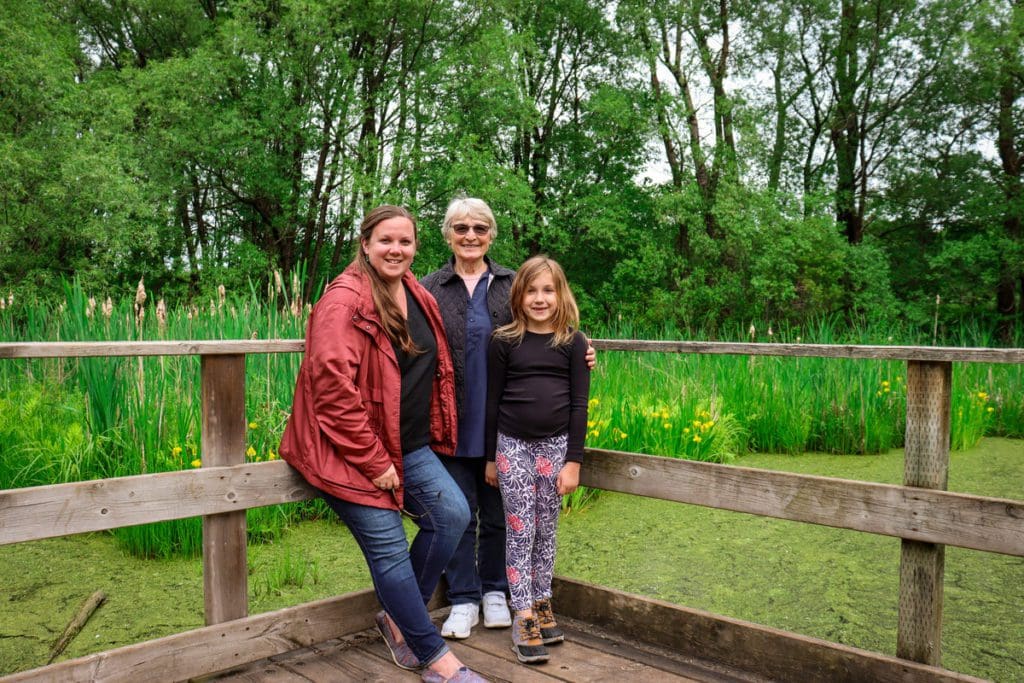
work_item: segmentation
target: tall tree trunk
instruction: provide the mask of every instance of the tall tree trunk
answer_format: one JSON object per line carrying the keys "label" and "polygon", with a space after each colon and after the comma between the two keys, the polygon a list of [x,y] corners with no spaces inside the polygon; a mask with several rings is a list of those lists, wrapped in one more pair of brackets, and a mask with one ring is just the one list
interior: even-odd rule
{"label": "tall tree trunk", "polygon": [[836,77],[837,97],[836,108],[831,130],[831,137],[836,156],[836,220],[843,226],[848,242],[852,244],[861,243],[863,236],[863,224],[856,203],[856,173],[857,157],[860,144],[856,98],[858,85],[858,21],[857,0],[843,0],[840,23],[840,34],[836,50]]}
{"label": "tall tree trunk", "polygon": [[[1006,236],[1015,243],[1020,244],[1024,233],[1021,216],[1022,188],[1022,159],[1024,152],[1017,150],[1017,132],[1014,120],[1014,108],[1020,93],[1019,69],[1013,54],[1006,54],[1019,49],[1015,44],[1003,48],[1003,62],[1000,75],[997,145],[1004,177],[1002,182],[1006,206],[1003,221],[1003,226]],[[1019,263],[1012,263],[1003,258],[996,294],[997,311],[999,315],[999,335],[1004,343],[1011,342],[1015,325],[1024,323],[1024,274]],[[1015,14],[1024,11],[1024,0],[1016,0],[1012,9]],[[1021,300],[1017,300],[1018,283],[1021,289]]]}

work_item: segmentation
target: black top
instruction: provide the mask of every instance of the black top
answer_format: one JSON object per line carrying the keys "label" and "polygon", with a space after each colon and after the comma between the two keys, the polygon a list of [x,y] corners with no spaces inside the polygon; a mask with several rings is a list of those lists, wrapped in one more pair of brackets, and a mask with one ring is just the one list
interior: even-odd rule
{"label": "black top", "polygon": [[399,364],[401,375],[400,424],[401,428],[401,447],[403,455],[430,443],[430,410],[433,381],[437,363],[437,343],[422,310],[411,293],[406,289],[407,311],[407,323],[412,340],[424,353],[413,355],[407,354],[396,344],[392,343]]}
{"label": "black top", "polygon": [[526,332],[521,343],[515,344],[493,338],[489,346],[488,389],[485,441],[485,455],[490,461],[495,459],[497,431],[522,439],[541,439],[568,432],[567,461],[581,462],[587,426],[587,415],[590,375],[585,359],[588,344],[584,336],[578,331],[570,344],[554,347],[550,345],[553,335]]}

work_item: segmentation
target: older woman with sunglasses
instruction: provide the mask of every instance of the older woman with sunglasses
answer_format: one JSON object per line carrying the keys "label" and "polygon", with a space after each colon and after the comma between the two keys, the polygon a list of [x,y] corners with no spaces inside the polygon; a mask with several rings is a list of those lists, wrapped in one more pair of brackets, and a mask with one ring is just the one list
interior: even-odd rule
{"label": "older woman with sunglasses", "polygon": [[[479,198],[457,197],[448,206],[442,227],[442,234],[452,251],[452,256],[442,268],[424,277],[421,283],[438,301],[454,366],[456,399],[458,414],[458,446],[454,457],[442,457],[440,461],[464,493],[470,509],[470,522],[445,570],[451,610],[440,632],[447,638],[462,639],[470,636],[472,627],[478,624],[482,603],[484,626],[488,628],[508,627],[512,624],[507,602],[508,588],[505,561],[505,521],[500,491],[485,482],[484,430],[487,378],[487,351],[492,330],[511,322],[510,293],[515,272],[492,261],[486,254],[497,234],[496,220],[489,206]],[[592,347],[587,356],[588,365],[593,368],[594,354]]]}
{"label": "older woman with sunglasses", "polygon": [[[469,510],[462,492],[441,465],[436,453],[452,456],[456,445],[454,375],[440,314],[434,299],[409,272],[417,247],[414,217],[403,207],[384,205],[372,210],[362,222],[355,258],[345,271],[331,282],[311,312],[307,326],[305,354],[298,375],[292,412],[282,439],[280,454],[313,486],[348,527],[365,556],[381,610],[375,621],[398,667],[421,671],[427,683],[478,683],[485,680],[462,664],[433,625],[426,606],[469,521]],[[401,514],[411,516],[420,529],[410,547],[407,541]]]}

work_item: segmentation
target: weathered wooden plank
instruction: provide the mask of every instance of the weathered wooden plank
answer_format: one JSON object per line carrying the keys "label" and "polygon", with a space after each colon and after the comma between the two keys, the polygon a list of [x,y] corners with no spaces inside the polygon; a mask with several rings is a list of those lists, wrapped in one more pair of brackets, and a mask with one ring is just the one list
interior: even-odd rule
{"label": "weathered wooden plank", "polygon": [[[907,409],[905,451],[904,485],[929,489],[943,490],[947,487],[949,463],[952,364],[948,362],[909,361],[907,371]],[[941,664],[941,643],[944,565],[944,545],[904,539],[901,544],[897,646],[897,656],[937,666]]]}
{"label": "weathered wooden plank", "polygon": [[[207,683],[211,681],[223,682],[250,681],[267,681],[271,683],[277,680],[300,683],[309,683],[310,679],[299,671],[304,660],[311,657],[324,656],[325,652],[329,653],[336,649],[353,647],[351,643],[346,640],[352,636],[346,636],[340,639],[333,639],[304,648],[299,648],[274,656],[245,664],[195,680],[189,683]],[[331,680],[339,680],[341,677],[336,676]]]}
{"label": "weathered wooden plank", "polygon": [[11,543],[238,510],[254,507],[305,500],[314,496],[313,489],[284,461],[250,463],[228,467],[217,467],[0,491],[0,545]]}
{"label": "weathered wooden plank", "polygon": [[589,449],[581,470],[581,483],[593,487],[735,511],[911,539],[1020,556],[1024,556],[1024,502],[885,484],[837,479],[602,450]]}
{"label": "weathered wooden plank", "polygon": [[[422,680],[419,673],[403,670],[396,666],[389,655],[372,653],[366,650],[365,643],[347,647],[318,652],[314,662],[308,657],[292,659],[287,665],[295,671],[300,671],[312,681],[365,681],[369,683],[390,683],[397,682],[416,683]],[[379,642],[382,650],[386,647],[380,639],[376,637],[375,642]]]}
{"label": "weathered wooden plank", "polygon": [[111,356],[169,356],[192,355],[224,355],[303,352],[305,340],[275,340],[211,340],[149,341],[59,342],[34,342],[0,343],[0,358],[43,358]]}
{"label": "weathered wooden plank", "polygon": [[638,351],[695,354],[842,358],[851,359],[945,361],[997,363],[1024,363],[1024,349],[1012,348],[1004,349],[988,348],[856,345],[709,342],[691,341],[661,341],[596,339],[591,342],[596,349],[602,351]]}
{"label": "weathered wooden plank", "polygon": [[[581,476],[584,485],[699,505],[1020,556],[1024,554],[1024,502],[875,483],[851,481],[594,449],[588,449]],[[285,462],[261,463],[0,491],[0,544],[109,529],[117,527],[308,499],[314,492]]]}
{"label": "weathered wooden plank", "polygon": [[[712,661],[682,654],[643,640],[643,628],[638,626],[635,633],[616,633],[598,627],[593,624],[568,617],[558,608],[557,618],[565,631],[567,639],[624,659],[642,662],[652,667],[673,673],[682,677],[705,683],[761,683],[763,679],[742,671],[737,671]],[[646,680],[657,680],[653,677]]]}
{"label": "weathered wooden plank", "polygon": [[302,651],[300,657],[290,657],[285,661],[279,661],[280,665],[304,677],[304,681],[365,681],[369,683],[388,683],[397,682],[414,683],[421,680],[419,674],[400,669],[390,659],[386,661],[366,652],[358,645],[334,646],[326,649],[318,646]]}
{"label": "weathered wooden plank", "polygon": [[[995,349],[991,348],[803,344],[625,340],[613,339],[593,339],[592,344],[599,351],[644,351],[694,354],[844,358],[856,359],[946,361],[1000,363],[1024,363],[1024,349]],[[304,352],[304,339],[286,340],[238,340],[119,342],[34,342],[0,343],[0,358],[39,358],[101,356],[248,354]]]}
{"label": "weathered wooden plank", "polygon": [[[202,467],[215,467],[245,464],[245,355],[202,356],[201,367],[202,427],[201,432]],[[248,615],[246,510],[241,510],[203,516],[203,568],[205,621],[209,625],[243,617]]]}
{"label": "weathered wooden plank", "polygon": [[270,660],[263,660],[259,665],[255,664],[239,668],[221,676],[203,677],[192,679],[189,683],[207,683],[214,681],[221,683],[310,683],[308,678]]}
{"label": "weathered wooden plank", "polygon": [[[697,678],[680,673],[675,666],[659,667],[657,658],[649,657],[619,641],[614,641],[619,647],[611,648],[611,643],[579,638],[568,624],[563,624],[567,637],[564,643],[548,646],[550,661],[544,665],[528,666],[520,664],[511,649],[511,629],[496,629],[476,628],[469,640],[450,642],[454,652],[466,663],[494,675],[516,681],[529,680],[526,676],[531,673],[553,675],[562,680],[579,681],[612,681],[617,680],[692,683],[696,680],[712,680],[707,676]],[[643,637],[642,631],[636,634],[637,639]],[[550,680],[539,676],[537,680]]]}
{"label": "weathered wooden plank", "polygon": [[470,639],[463,641],[449,641],[450,648],[465,665],[478,672],[485,673],[490,680],[505,680],[517,683],[551,683],[575,680],[566,674],[556,664],[553,668],[550,664],[527,666],[518,662],[511,650],[511,638],[509,629],[502,629],[508,642],[494,648],[491,643],[483,646],[474,640],[487,637],[486,629],[478,628]]}
{"label": "weathered wooden plank", "polygon": [[31,681],[40,683],[103,682],[122,682],[186,680],[325,641],[343,634],[361,631],[372,626],[374,613],[379,607],[372,589],[213,625],[48,666],[14,674],[0,679],[5,683]]}
{"label": "weathered wooden plank", "polygon": [[776,681],[827,681],[831,683],[862,683],[866,681],[899,681],[903,683],[981,683],[981,679],[939,668],[783,631],[561,577],[555,577],[554,600],[562,614],[625,634],[634,634],[639,639],[669,648],[686,656],[699,657]]}

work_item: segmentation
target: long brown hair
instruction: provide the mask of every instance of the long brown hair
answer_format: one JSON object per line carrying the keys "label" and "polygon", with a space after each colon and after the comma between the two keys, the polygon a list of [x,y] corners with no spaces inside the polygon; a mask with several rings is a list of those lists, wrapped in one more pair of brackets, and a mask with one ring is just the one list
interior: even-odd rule
{"label": "long brown hair", "polygon": [[578,307],[563,270],[559,264],[545,255],[538,255],[526,260],[518,270],[512,284],[510,295],[512,322],[495,330],[494,337],[514,343],[521,342],[527,330],[527,316],[524,310],[523,301],[528,285],[542,272],[550,272],[554,284],[557,302],[557,309],[551,322],[554,329],[552,346],[560,346],[571,343],[575,333],[579,327],[579,314]]}
{"label": "long brown hair", "polygon": [[364,218],[360,226],[360,234],[356,246],[354,262],[359,270],[367,276],[371,285],[372,297],[386,335],[392,343],[398,345],[406,354],[417,355],[424,352],[412,340],[406,320],[386,284],[369,262],[368,257],[363,250],[363,243],[369,240],[376,226],[380,223],[391,218],[402,217],[407,219],[412,223],[415,239],[417,232],[416,220],[410,211],[403,207],[394,205],[381,205],[369,212]]}

